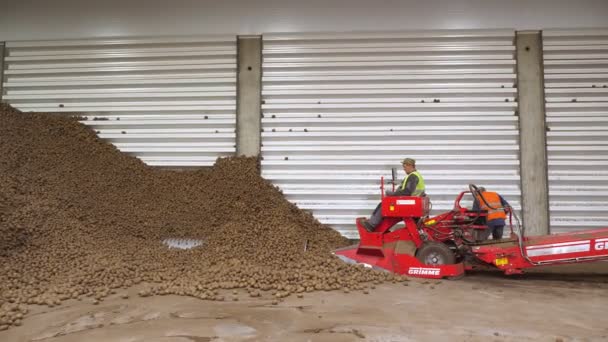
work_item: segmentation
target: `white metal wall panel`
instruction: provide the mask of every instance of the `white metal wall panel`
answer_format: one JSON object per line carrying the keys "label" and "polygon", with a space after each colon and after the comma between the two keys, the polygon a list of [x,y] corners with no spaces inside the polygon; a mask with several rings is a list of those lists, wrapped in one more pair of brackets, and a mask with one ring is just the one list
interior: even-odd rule
{"label": "white metal wall panel", "polygon": [[548,161],[551,227],[556,232],[608,227],[608,29],[594,29],[592,30],[547,30],[543,32],[547,134]]}
{"label": "white metal wall panel", "polygon": [[7,42],[3,86],[3,100],[23,111],[64,112],[82,112],[87,119],[83,123],[95,129],[101,138],[107,139],[123,151],[134,155],[150,165],[179,167],[212,165],[218,156],[233,155],[236,149],[236,36],[203,36],[199,37],[173,37],[118,39]]}
{"label": "white metal wall panel", "polygon": [[356,238],[355,217],[369,215],[379,201],[379,176],[390,177],[390,167],[397,167],[403,178],[400,162],[405,156],[417,159],[419,169],[425,177],[435,212],[451,209],[455,196],[472,182],[504,194],[514,207],[519,208],[520,193],[518,119],[517,115],[514,30],[437,31],[360,33],[264,34],[263,62],[262,175],[281,188],[287,197],[301,208],[309,210],[322,222],[331,225],[347,237]]}

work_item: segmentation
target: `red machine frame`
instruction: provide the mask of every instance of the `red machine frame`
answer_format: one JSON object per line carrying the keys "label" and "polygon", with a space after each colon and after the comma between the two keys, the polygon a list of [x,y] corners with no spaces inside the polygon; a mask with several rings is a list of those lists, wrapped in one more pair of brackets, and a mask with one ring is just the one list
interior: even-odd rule
{"label": "red machine frame", "polygon": [[[463,276],[466,270],[478,268],[498,268],[508,275],[521,273],[527,268],[550,265],[608,260],[608,228],[568,233],[526,237],[524,229],[518,224],[519,232],[513,230],[514,213],[508,209],[510,234],[509,238],[497,240],[479,240],[483,232],[488,228],[484,221],[486,213],[460,206],[460,202],[466,194],[472,194],[475,190],[461,192],[457,197],[452,210],[433,217],[429,217],[430,203],[428,197],[398,196],[384,196],[384,179],[381,178],[381,207],[383,219],[373,232],[367,231],[362,223],[365,218],[359,218],[356,223],[360,238],[359,244],[337,250],[333,253],[347,262],[363,264],[367,266],[409,276],[427,278],[457,278]],[[436,258],[421,258],[420,251],[434,247]],[[404,226],[395,226],[403,220]],[[448,249],[453,255],[446,255]],[[446,259],[455,261],[447,263]]]}

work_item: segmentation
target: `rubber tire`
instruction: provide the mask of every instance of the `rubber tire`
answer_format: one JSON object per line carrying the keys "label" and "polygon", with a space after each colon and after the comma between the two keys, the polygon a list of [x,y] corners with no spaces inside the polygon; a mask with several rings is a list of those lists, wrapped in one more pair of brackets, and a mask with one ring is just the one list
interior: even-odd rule
{"label": "rubber tire", "polygon": [[442,243],[437,242],[427,241],[416,251],[416,257],[421,263],[425,263],[425,259],[431,254],[435,254],[442,259],[440,261],[439,263],[429,265],[433,265],[456,264],[456,259],[455,254],[450,250],[448,246]]}

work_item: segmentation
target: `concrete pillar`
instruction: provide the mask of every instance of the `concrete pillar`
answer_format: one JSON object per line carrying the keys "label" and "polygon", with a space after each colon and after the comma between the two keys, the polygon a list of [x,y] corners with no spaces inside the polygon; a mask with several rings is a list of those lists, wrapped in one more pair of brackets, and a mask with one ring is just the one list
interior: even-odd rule
{"label": "concrete pillar", "polygon": [[5,49],[5,42],[0,42],[0,102],[2,101],[3,97],[3,91],[4,75],[5,63],[4,65]]}
{"label": "concrete pillar", "polygon": [[262,41],[261,36],[240,36],[236,39],[238,43],[237,50],[238,59],[237,98],[237,155],[242,156],[259,156],[260,152],[261,136],[261,107]]}
{"label": "concrete pillar", "polygon": [[542,38],[541,31],[518,31],[516,37],[518,107],[520,135],[520,166],[522,197],[522,211],[527,235],[543,235],[549,233],[549,212],[546,132]]}

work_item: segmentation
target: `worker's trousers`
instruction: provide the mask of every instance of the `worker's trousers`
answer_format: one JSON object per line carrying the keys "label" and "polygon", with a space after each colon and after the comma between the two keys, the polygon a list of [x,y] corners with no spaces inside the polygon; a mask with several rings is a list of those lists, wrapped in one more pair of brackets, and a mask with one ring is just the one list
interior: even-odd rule
{"label": "worker's trousers", "polygon": [[371,226],[375,228],[382,220],[381,207],[382,202],[380,202],[377,206],[375,210],[373,211],[372,215],[368,221]]}
{"label": "worker's trousers", "polygon": [[494,240],[502,239],[503,235],[504,225],[501,221],[501,223],[492,223],[492,221],[491,220],[488,224],[488,229],[484,232],[482,241],[483,240],[488,240],[491,234]]}
{"label": "worker's trousers", "polygon": [[496,240],[501,239],[503,235],[504,226],[493,226],[495,227],[491,227],[493,239]]}

